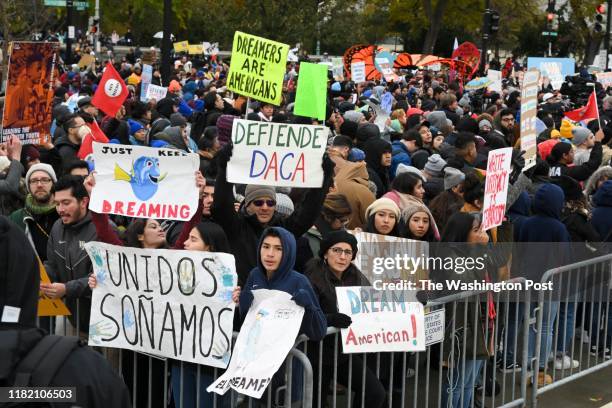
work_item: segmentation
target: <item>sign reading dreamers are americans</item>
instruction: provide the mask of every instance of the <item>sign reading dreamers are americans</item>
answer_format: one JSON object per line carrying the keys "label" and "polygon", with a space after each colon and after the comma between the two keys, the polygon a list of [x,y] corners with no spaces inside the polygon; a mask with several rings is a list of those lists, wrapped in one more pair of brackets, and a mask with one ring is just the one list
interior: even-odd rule
{"label": "sign reading dreamers are americans", "polygon": [[85,247],[91,259],[98,286],[93,289],[89,334],[89,345],[129,349],[169,358],[217,367],[225,368],[230,360],[234,304],[232,300],[232,292],[237,283],[234,258],[231,254],[181,250],[145,249],[115,246],[98,242],[88,242]]}
{"label": "sign reading dreamers are americans", "polygon": [[185,153],[179,150],[126,145],[94,143],[93,149],[96,172],[96,184],[92,192],[89,208],[96,212],[123,215],[130,217],[145,218],[168,219],[187,221],[196,213],[198,205],[198,192],[195,180],[195,173],[199,167],[199,159],[196,153]]}

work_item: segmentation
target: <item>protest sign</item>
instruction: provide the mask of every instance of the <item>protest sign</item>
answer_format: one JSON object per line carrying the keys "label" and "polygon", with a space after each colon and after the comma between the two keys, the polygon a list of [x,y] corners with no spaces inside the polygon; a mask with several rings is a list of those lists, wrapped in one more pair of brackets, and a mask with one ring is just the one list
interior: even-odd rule
{"label": "protest sign", "polygon": [[372,110],[375,115],[374,124],[377,125],[381,133],[386,131],[386,123],[390,116],[387,112],[382,109],[380,105],[375,103],[368,98],[365,102]]}
{"label": "protest sign", "polygon": [[188,41],[179,41],[181,42],[176,42],[173,44],[174,50],[174,52],[178,53],[181,52],[187,52],[189,48],[189,44]]}
{"label": "protest sign", "polygon": [[142,63],[145,64],[153,65],[158,62],[157,61],[158,59],[157,55],[157,51],[154,49],[151,49],[147,50],[143,50],[142,59]]}
{"label": "protest sign", "polygon": [[481,228],[485,231],[502,224],[506,210],[506,203],[511,164],[512,148],[506,148],[491,150],[488,155],[485,185],[485,191],[483,209],[483,218]]}
{"label": "protest sign", "polygon": [[601,83],[603,89],[607,89],[608,87],[612,86],[612,72],[602,72],[596,74],[597,80],[597,81]]}
{"label": "protest sign", "polygon": [[564,81],[566,76],[575,74],[575,60],[572,58],[544,58],[528,57],[527,65],[528,69],[535,68],[539,69],[542,79],[545,77],[549,78],[554,89],[560,89],[562,84]]}
{"label": "protest sign", "polygon": [[96,171],[96,183],[91,195],[89,209],[98,213],[108,213],[140,218],[172,219],[186,221],[192,218],[198,208],[198,192],[195,180],[195,173],[199,167],[198,154],[187,153],[174,149],[162,149],[139,146],[93,143],[93,152]]}
{"label": "protest sign", "polygon": [[343,58],[339,57],[334,57],[331,59],[332,65],[332,74],[335,80],[342,80],[343,78],[344,67],[343,62]]}
{"label": "protest sign", "polygon": [[202,55],[204,52],[203,44],[189,44],[187,50],[188,54],[195,55]]}
{"label": "protest sign", "polygon": [[327,144],[329,130],[326,126],[294,125],[236,119],[233,123],[232,133],[233,155],[227,166],[227,180],[232,183],[300,187],[321,187],[323,182],[322,160]]}
{"label": "protest sign", "polygon": [[365,63],[364,61],[360,61],[360,62],[351,63],[351,79],[356,83],[361,83],[366,81],[365,67]]}
{"label": "protest sign", "polygon": [[42,144],[51,140],[50,132],[52,120],[52,108],[51,103],[54,95],[53,84],[55,80],[58,43],[13,42],[8,65],[8,75],[2,122],[2,135],[0,142],[4,142],[12,135],[18,136],[23,144]]}
{"label": "protest sign", "polygon": [[227,88],[232,91],[262,101],[271,103],[279,106],[281,102],[282,87],[289,46],[278,42],[236,31],[234,36],[231,62],[227,82]]}
{"label": "protest sign", "polygon": [[222,368],[226,367],[230,360],[234,304],[231,293],[237,284],[234,256],[226,253],[122,247],[96,242],[85,243],[85,248],[91,259],[98,286],[93,290],[89,334],[89,345],[128,349],[164,357]]}
{"label": "protest sign", "polygon": [[378,57],[378,55],[375,59],[375,65],[378,71],[381,72],[386,82],[395,81],[399,78],[393,71],[392,67],[393,67],[391,63],[387,57]]}
{"label": "protest sign", "polygon": [[300,69],[294,108],[294,114],[299,116],[312,117],[316,118],[321,121],[325,121],[327,97],[327,67],[324,65],[302,62],[300,65]]}
{"label": "protest sign", "polygon": [[148,102],[147,94],[147,90],[152,80],[153,67],[147,64],[143,64],[142,72],[141,77],[141,85],[140,98],[141,102]]}
{"label": "protest sign", "polygon": [[87,68],[92,65],[95,61],[95,56],[88,54],[82,56],[77,64],[80,69],[84,69]]}
{"label": "protest sign", "polygon": [[[41,291],[39,291],[39,296],[37,316],[64,316],[71,315],[69,310],[62,301],[61,299],[51,299]],[[50,279],[47,273],[39,258],[38,261],[39,265],[40,279],[41,283],[51,283]]]}
{"label": "protest sign", "polygon": [[500,93],[502,92],[502,73],[501,71],[489,69],[487,73],[487,78],[489,78],[492,82],[488,86],[488,90]]}
{"label": "protest sign", "polygon": [[525,151],[524,157],[525,161],[523,172],[536,165],[537,149],[536,114],[537,114],[538,100],[537,96],[539,86],[540,72],[536,68],[532,68],[525,74],[521,90],[520,136],[521,150]]}
{"label": "protest sign", "polygon": [[347,329],[341,329],[343,353],[425,351],[424,320],[424,312],[423,305],[418,302],[409,302],[402,298],[403,292],[399,291],[383,291],[368,287],[336,287],[338,311],[351,317],[352,323]]}
{"label": "protest sign", "polygon": [[147,88],[146,96],[145,97],[147,101],[153,99],[157,100],[158,101],[166,97],[167,91],[167,87],[158,86],[153,84],[149,84]]}
{"label": "protest sign", "polygon": [[202,44],[204,52],[205,55],[214,56],[212,55],[217,55],[219,52],[219,43],[217,42],[212,43],[208,42],[203,42]]}
{"label": "protest sign", "polygon": [[274,290],[260,289],[253,291],[254,298],[236,341],[231,361],[226,372],[207,388],[207,391],[223,395],[231,388],[238,392],[254,398],[260,398],[271,381],[272,377],[279,369],[294,343],[299,331],[304,313],[304,309],[291,300],[291,295],[285,292]]}
{"label": "protest sign", "polygon": [[429,346],[433,344],[442,342],[444,340],[445,322],[445,309],[443,308],[425,314],[424,319],[424,328],[425,346]]}
{"label": "protest sign", "polygon": [[359,249],[353,262],[362,272],[370,282],[374,284],[377,280],[388,281],[407,281],[416,282],[428,278],[428,272],[425,264],[410,266],[406,268],[394,268],[382,271],[377,266],[377,261],[381,259],[392,258],[397,254],[404,254],[413,259],[426,258],[429,253],[429,247],[427,242],[413,240],[386,235],[382,235],[358,231],[351,231],[357,240]]}

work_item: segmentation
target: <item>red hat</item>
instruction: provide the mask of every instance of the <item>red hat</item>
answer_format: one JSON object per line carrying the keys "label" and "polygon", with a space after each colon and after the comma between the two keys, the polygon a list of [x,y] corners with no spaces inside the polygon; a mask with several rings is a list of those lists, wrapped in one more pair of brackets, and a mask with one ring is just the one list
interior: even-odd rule
{"label": "red hat", "polygon": [[555,145],[560,142],[558,139],[549,139],[545,141],[538,144],[537,148],[541,158],[544,160],[546,160]]}
{"label": "red hat", "polygon": [[420,109],[419,108],[411,107],[406,112],[407,117],[409,117],[413,115],[423,115],[424,112]]}

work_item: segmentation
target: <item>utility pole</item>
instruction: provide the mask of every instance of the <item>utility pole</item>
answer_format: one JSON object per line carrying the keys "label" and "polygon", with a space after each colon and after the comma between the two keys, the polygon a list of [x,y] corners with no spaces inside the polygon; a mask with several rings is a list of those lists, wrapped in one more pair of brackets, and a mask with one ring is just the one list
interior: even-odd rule
{"label": "utility pole", "polygon": [[487,50],[490,31],[491,15],[490,4],[490,0],[486,0],[485,9],[483,16],[482,39],[482,44],[480,64],[479,70],[480,76],[485,76],[485,72],[487,60]]}
{"label": "utility pole", "polygon": [[100,31],[101,26],[100,23],[100,7],[99,0],[95,0],[95,13],[94,20],[96,23],[97,28],[95,33],[94,34],[95,52],[99,54],[101,51],[101,46],[99,41]]}
{"label": "utility pole", "polygon": [[163,36],[161,50],[162,55],[160,71],[162,79],[162,83],[167,85],[170,81],[171,69],[172,63],[170,54],[172,46],[171,34],[172,28],[172,0],[164,0],[163,23]]}
{"label": "utility pole", "polygon": [[609,67],[609,61],[610,47],[610,33],[611,29],[612,11],[612,0],[607,0],[607,8],[606,13],[607,11],[606,31],[604,39],[605,45],[606,54],[605,67],[606,71]]}
{"label": "utility pole", "polygon": [[72,45],[71,30],[74,36],[74,27],[72,26],[73,10],[73,0],[66,0],[66,28],[67,32],[66,39],[66,46],[65,61],[64,61],[67,65],[71,63],[72,57]]}

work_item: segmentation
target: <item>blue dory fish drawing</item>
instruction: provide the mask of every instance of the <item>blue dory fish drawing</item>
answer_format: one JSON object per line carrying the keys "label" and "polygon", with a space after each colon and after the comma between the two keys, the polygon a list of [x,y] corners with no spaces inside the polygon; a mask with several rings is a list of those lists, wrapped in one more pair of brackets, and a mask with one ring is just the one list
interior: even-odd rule
{"label": "blue dory fish drawing", "polygon": [[144,201],[148,200],[157,192],[159,184],[168,174],[161,175],[159,165],[159,159],[154,157],[142,156],[137,159],[133,162],[132,167],[129,173],[116,164],[114,172],[115,180],[126,181],[130,183],[134,194],[139,200]]}

